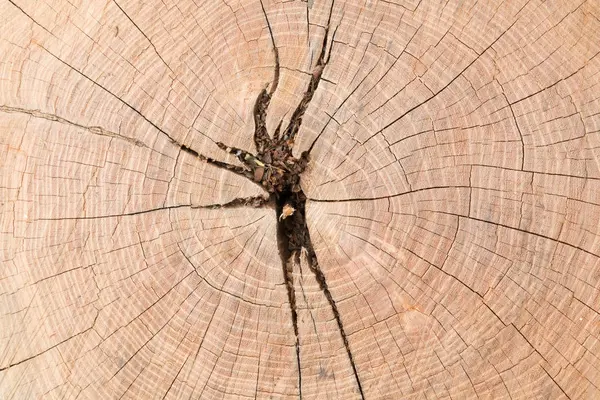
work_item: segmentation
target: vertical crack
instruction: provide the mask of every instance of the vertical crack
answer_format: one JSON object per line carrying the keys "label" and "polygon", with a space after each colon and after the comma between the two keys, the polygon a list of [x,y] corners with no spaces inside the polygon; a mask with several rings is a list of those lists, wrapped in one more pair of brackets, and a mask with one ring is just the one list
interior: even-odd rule
{"label": "vertical crack", "polygon": [[289,195],[283,194],[274,195],[276,202],[277,234],[277,242],[283,270],[284,279],[291,311],[292,322],[295,336],[295,345],[298,374],[299,398],[302,399],[302,376],[300,346],[300,341],[296,300],[293,276],[293,264],[294,260],[292,256],[294,251],[293,226],[292,221],[298,218],[298,213],[293,214],[291,218],[279,219],[283,212],[283,208],[288,202]]}
{"label": "vertical crack", "polygon": [[278,49],[275,43],[273,32],[265,9],[262,0],[260,0],[261,7],[266,21],[270,36],[272,44],[274,55],[275,61],[275,65],[274,76],[271,88],[270,87],[269,94],[270,96],[274,94],[278,85],[280,72],[280,61],[279,56]]}
{"label": "vertical crack", "polygon": [[353,356],[347,337],[341,317],[335,301],[328,287],[326,279],[319,265],[316,254],[313,247],[308,228],[306,226],[307,247],[309,266],[315,277],[320,287],[328,301],[333,313],[351,365],[361,398],[364,400],[364,395],[361,383]]}
{"label": "vertical crack", "polygon": [[254,141],[258,154],[262,155],[265,151],[272,143],[266,128],[266,115],[272,96],[275,92],[279,83],[280,69],[280,64],[278,48],[275,43],[273,32],[262,0],[260,0],[261,7],[265,18],[271,39],[275,62],[273,81],[268,92],[265,86],[257,98],[254,107],[254,120],[255,126]]}
{"label": "vertical crack", "polygon": [[[318,263],[317,256],[312,243],[306,219],[305,213],[306,195],[301,191],[296,193],[292,192],[277,193],[275,197],[278,220],[277,229],[279,252],[281,256],[288,296],[292,310],[292,319],[296,336],[298,363],[300,369],[299,334],[298,336],[296,301],[292,270],[294,264],[300,264],[300,258],[302,249],[306,250],[309,267],[315,276],[321,290],[324,294],[329,304],[337,324],[348,358],[350,362],[361,398],[364,400],[364,394],[354,359],[340,314],[336,303],[330,291],[325,277]],[[293,214],[281,219],[285,205],[294,209]]]}
{"label": "vertical crack", "polygon": [[[361,398],[365,399],[362,386],[343,323],[336,303],[329,289],[325,276],[320,268],[307,225],[305,211],[307,198],[300,184],[300,178],[309,161],[309,151],[304,151],[299,159],[293,156],[293,145],[302,123],[302,119],[320,83],[324,69],[329,62],[337,27],[331,37],[331,43],[328,48],[329,33],[335,0],[331,4],[320,51],[307,88],[301,100],[294,111],[286,128],[281,132],[282,121],[278,125],[271,139],[266,124],[267,112],[272,97],[278,86],[280,71],[279,55],[270,22],[262,0],[260,2],[271,39],[275,60],[273,82],[262,89],[255,102],[253,112],[255,128],[253,140],[257,151],[256,155],[241,149],[228,146],[220,142],[216,143],[220,149],[237,157],[244,167],[233,166],[205,157],[182,145],[183,150],[210,163],[230,170],[259,184],[271,194],[270,202],[275,204],[277,223],[277,240],[283,275],[287,293],[295,338],[295,345],[298,374],[299,397],[302,398],[302,378],[300,340],[297,306],[293,273],[294,264],[300,265],[300,257],[304,249],[311,270],[332,311],[354,375]],[[245,200],[232,202],[231,207],[246,205]],[[265,204],[265,200],[250,199],[250,203]]]}
{"label": "vertical crack", "polygon": [[325,66],[327,65],[330,59],[333,46],[333,43],[337,29],[333,32],[331,43],[329,47],[329,51],[327,54],[327,45],[332,13],[335,1],[332,1],[322,43],[321,50],[314,68],[313,69],[310,81],[302,99],[295,110],[286,129],[285,130],[282,139],[287,142],[292,146],[299,129],[302,122],[302,119],[320,83]]}

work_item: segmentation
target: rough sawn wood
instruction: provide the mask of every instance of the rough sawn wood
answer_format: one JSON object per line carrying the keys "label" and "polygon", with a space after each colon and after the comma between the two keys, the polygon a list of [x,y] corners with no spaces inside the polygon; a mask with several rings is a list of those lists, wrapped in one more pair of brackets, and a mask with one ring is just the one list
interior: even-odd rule
{"label": "rough sawn wood", "polygon": [[389,1],[295,0],[139,1],[123,0],[48,1],[0,0],[0,399],[198,399],[245,398],[362,399],[478,398],[501,399],[600,399],[600,3],[596,1]]}

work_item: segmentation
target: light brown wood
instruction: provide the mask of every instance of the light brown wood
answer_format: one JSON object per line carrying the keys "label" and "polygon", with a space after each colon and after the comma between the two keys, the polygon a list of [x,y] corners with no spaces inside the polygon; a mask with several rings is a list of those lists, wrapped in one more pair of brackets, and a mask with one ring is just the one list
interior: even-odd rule
{"label": "light brown wood", "polygon": [[[202,1],[58,0],[46,1],[0,0],[0,399],[210,399],[233,398],[375,399],[466,398],[507,399],[600,399],[600,3],[596,1],[300,1],[234,0]],[[300,174],[309,240],[287,257],[281,249],[283,226],[304,217],[304,205],[285,203],[296,212],[282,219],[280,195],[261,181],[270,170],[252,157],[244,168],[235,155],[235,147],[254,154],[255,105],[262,90],[272,96],[265,121],[269,133],[293,120],[293,112],[314,82],[315,89],[292,147],[297,160],[310,150],[309,166]]]}

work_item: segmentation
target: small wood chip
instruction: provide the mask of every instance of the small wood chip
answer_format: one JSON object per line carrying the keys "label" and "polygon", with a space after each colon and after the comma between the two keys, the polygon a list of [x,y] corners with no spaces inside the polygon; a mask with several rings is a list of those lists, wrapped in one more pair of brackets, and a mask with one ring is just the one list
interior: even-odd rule
{"label": "small wood chip", "polygon": [[279,219],[280,221],[292,215],[295,211],[295,210],[291,205],[287,204],[286,203],[283,207],[282,213],[279,217]]}

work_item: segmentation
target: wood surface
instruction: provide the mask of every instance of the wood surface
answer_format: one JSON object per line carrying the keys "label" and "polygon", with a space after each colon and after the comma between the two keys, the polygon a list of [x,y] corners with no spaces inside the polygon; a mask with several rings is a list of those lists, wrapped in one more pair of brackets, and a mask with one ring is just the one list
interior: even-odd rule
{"label": "wood surface", "polygon": [[[425,0],[286,0],[181,0],[0,0],[0,399],[517,399],[600,399],[600,3],[596,0],[521,1]],[[256,156],[257,104],[266,104],[264,124],[272,136],[281,120],[285,128],[313,86],[293,146],[293,158],[309,162],[299,176],[305,207],[282,219],[281,193],[261,182],[260,154],[245,166],[235,155],[236,148]],[[297,249],[281,250],[294,220],[304,222],[305,239]],[[270,103],[257,100],[264,89]]]}

